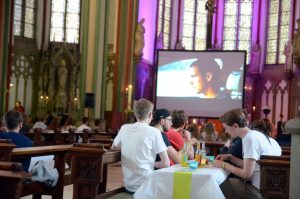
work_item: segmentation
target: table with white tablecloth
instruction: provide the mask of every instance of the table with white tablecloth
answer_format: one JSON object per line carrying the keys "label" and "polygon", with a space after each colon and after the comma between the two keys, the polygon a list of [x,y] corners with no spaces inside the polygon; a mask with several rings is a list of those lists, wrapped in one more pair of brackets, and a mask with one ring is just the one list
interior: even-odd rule
{"label": "table with white tablecloth", "polygon": [[[229,174],[220,168],[211,167],[209,168],[200,168],[195,171],[192,171],[191,194],[190,192],[191,199],[199,199],[197,198],[206,199],[220,199],[225,198],[219,186],[220,184],[224,182],[228,175]],[[134,195],[134,199],[173,199],[173,177],[175,171],[186,171],[186,168],[183,168],[179,165],[175,165],[168,168],[161,169],[154,172],[141,186]]]}

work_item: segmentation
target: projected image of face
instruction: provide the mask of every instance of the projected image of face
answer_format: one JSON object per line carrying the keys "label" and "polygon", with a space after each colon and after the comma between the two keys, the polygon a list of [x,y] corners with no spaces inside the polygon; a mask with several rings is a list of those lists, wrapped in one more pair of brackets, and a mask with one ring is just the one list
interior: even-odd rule
{"label": "projected image of face", "polygon": [[191,82],[190,82],[192,86],[195,90],[197,94],[201,93],[203,88],[203,80],[201,72],[200,72],[198,67],[194,65],[192,65],[189,69],[190,74],[191,78]]}
{"label": "projected image of face", "polygon": [[205,69],[203,66],[201,69],[201,64],[199,60],[191,64],[191,66],[189,70],[191,78],[190,82],[192,86],[197,94],[200,94],[200,97],[207,98],[213,98],[217,97],[218,92],[220,88],[218,77],[219,79],[221,71],[220,66],[215,62],[211,62],[210,67],[205,67],[210,69]]}

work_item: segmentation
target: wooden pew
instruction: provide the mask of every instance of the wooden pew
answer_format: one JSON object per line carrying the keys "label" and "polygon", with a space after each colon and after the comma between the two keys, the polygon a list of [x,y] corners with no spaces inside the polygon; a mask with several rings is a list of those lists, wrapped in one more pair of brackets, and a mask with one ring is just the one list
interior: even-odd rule
{"label": "wooden pew", "polygon": [[71,177],[73,184],[73,199],[84,199],[106,198],[116,194],[124,191],[124,188],[120,188],[112,191],[106,192],[107,180],[107,172],[109,163],[117,162],[121,160],[121,151],[108,151],[106,152],[101,144],[97,144],[75,144],[73,148],[70,149],[69,153],[71,157],[72,163],[72,172]]}
{"label": "wooden pew", "polygon": [[10,140],[2,139],[0,139],[0,161],[9,161],[11,158],[12,150],[17,146],[13,144],[12,144]]}
{"label": "wooden pew", "polygon": [[93,136],[89,139],[89,143],[99,143],[105,145],[106,148],[109,149],[110,149],[111,145],[112,145],[113,141],[110,136],[105,136],[101,135],[97,134],[99,135],[91,135]]}
{"label": "wooden pew", "polygon": [[0,162],[0,196],[6,199],[19,199],[21,195],[22,184],[22,180],[26,177],[25,176],[22,170],[22,166],[20,163],[6,162]]}
{"label": "wooden pew", "polygon": [[264,199],[270,199],[268,198],[277,199],[288,199],[289,197],[289,187],[290,165],[290,156],[261,156],[261,160],[258,160],[258,164],[260,165],[261,175],[261,187],[260,191]]}
{"label": "wooden pew", "polygon": [[64,183],[65,169],[65,158],[66,154],[68,151],[72,146],[73,145],[58,145],[54,146],[43,146],[37,147],[19,148],[15,148],[12,150],[12,154],[11,156],[12,160],[16,160],[31,157],[50,155],[54,155],[55,157],[55,167],[58,171],[59,175],[59,178],[56,186],[51,188],[47,187],[41,183],[37,182],[27,183],[23,184],[23,188],[21,196],[25,196],[33,194],[35,198],[40,198],[42,194],[43,195],[52,195],[52,199],[59,199],[63,198]]}

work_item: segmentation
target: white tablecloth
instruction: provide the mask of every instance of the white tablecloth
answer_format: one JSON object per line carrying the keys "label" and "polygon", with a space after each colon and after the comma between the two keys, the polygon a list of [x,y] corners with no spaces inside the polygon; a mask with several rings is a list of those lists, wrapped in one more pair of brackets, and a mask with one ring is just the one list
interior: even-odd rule
{"label": "white tablecloth", "polygon": [[[219,186],[223,182],[224,182],[228,175],[224,170],[220,168],[216,168],[212,167],[213,168],[202,168],[192,172],[192,180],[191,195],[191,199],[221,199],[225,198]],[[158,170],[153,173],[142,185],[136,192],[134,196],[135,199],[173,199],[173,175],[175,171],[182,169],[179,165],[175,165],[168,168]]]}

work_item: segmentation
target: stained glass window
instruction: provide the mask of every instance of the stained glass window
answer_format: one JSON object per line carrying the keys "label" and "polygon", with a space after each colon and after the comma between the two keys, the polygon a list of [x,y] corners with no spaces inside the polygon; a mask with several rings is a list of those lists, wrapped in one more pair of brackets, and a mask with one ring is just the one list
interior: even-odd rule
{"label": "stained glass window", "polygon": [[14,35],[33,39],[35,35],[35,22],[36,8],[36,1],[34,0],[15,0],[14,11]]}
{"label": "stained glass window", "polygon": [[284,64],[285,62],[285,57],[283,53],[284,49],[284,45],[288,42],[289,36],[290,14],[290,0],[269,0],[268,24],[267,42],[266,57],[266,64]]}
{"label": "stained glass window", "polygon": [[159,3],[159,8],[158,25],[158,29],[157,36],[161,33],[163,33],[163,47],[164,49],[168,49],[169,47],[170,30],[171,16],[171,0],[160,0]]}
{"label": "stained glass window", "polygon": [[80,16],[80,0],[52,0],[51,13],[51,20],[50,37],[50,41],[62,42],[64,41],[70,43],[78,43],[79,41]]}
{"label": "stained glass window", "polygon": [[252,15],[253,11],[253,0],[244,1],[240,0],[232,1],[226,0],[225,3],[224,21],[223,42],[223,50],[247,50],[247,64],[249,64],[250,60],[251,36]]}
{"label": "stained glass window", "polygon": [[184,47],[185,45],[185,49],[190,50],[205,50],[206,48],[206,42],[207,20],[207,12],[205,9],[205,2],[207,1],[201,0],[184,0],[183,11],[183,31],[182,42]]}

